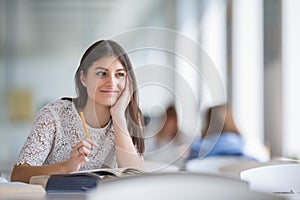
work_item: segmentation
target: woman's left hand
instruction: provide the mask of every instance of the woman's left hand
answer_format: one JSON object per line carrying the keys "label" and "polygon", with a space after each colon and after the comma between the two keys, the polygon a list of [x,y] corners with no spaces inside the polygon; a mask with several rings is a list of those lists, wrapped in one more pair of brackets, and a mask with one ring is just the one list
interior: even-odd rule
{"label": "woman's left hand", "polygon": [[143,163],[137,152],[137,150],[135,147],[127,126],[125,112],[131,100],[133,90],[129,82],[128,78],[127,78],[125,87],[122,93],[114,105],[110,109],[111,114],[114,127],[114,136],[115,140],[116,154],[117,162],[119,167],[130,167],[128,166],[139,168],[143,168]]}
{"label": "woman's left hand", "polygon": [[110,112],[113,120],[119,120],[125,117],[125,113],[126,109],[128,106],[131,100],[132,90],[129,83],[128,78],[127,78],[126,82],[125,87],[122,93],[117,100],[114,105],[110,108]]}

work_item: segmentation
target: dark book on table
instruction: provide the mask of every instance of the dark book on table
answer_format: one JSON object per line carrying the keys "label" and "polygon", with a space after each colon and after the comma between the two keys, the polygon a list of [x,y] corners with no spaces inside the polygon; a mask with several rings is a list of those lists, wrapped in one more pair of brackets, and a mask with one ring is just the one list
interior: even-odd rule
{"label": "dark book on table", "polygon": [[92,189],[96,187],[98,187],[97,186],[101,179],[101,177],[95,174],[91,173],[83,173],[81,174],[63,174],[51,175],[48,180],[46,186],[46,192],[50,193],[51,192],[84,192]]}
{"label": "dark book on table", "polygon": [[46,192],[50,193],[61,192],[83,192],[88,191],[94,188],[98,185],[100,181],[106,178],[128,176],[126,175],[131,175],[143,173],[143,172],[137,169],[133,168],[121,168],[117,169],[107,168],[101,168],[103,169],[98,169],[83,171],[74,172],[69,174],[59,174],[48,176],[35,176],[30,179],[30,183],[44,185]]}

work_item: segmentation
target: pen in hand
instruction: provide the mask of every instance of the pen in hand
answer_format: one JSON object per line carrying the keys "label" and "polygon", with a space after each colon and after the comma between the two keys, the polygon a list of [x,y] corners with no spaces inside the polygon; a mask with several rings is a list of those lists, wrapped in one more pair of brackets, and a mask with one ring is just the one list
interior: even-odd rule
{"label": "pen in hand", "polygon": [[90,140],[90,134],[87,128],[86,122],[84,117],[83,112],[80,112],[80,114],[83,124],[85,132],[85,133],[88,139],[89,138]]}

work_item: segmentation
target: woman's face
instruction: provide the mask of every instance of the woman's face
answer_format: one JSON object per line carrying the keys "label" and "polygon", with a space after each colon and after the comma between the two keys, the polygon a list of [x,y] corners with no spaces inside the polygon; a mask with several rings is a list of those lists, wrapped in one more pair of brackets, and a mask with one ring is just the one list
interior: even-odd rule
{"label": "woman's face", "polygon": [[81,71],[81,81],[83,85],[87,88],[88,99],[94,101],[96,105],[106,106],[110,106],[114,105],[124,89],[126,84],[127,76],[125,68],[118,59],[114,56],[109,56],[111,57],[106,57],[98,60],[94,62],[90,68],[89,68],[86,76],[85,77]]}

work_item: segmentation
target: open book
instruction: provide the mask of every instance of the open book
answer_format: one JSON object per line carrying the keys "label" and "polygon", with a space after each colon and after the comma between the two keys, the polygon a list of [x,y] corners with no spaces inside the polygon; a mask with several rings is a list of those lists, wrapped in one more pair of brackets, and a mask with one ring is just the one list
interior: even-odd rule
{"label": "open book", "polygon": [[19,197],[28,198],[39,197],[43,197],[45,194],[46,193],[44,188],[40,185],[27,184],[22,182],[0,182],[0,199],[10,199]]}
{"label": "open book", "polygon": [[144,173],[144,171],[134,168],[115,168],[117,169],[109,168],[100,168],[102,169],[97,169],[81,171],[73,172],[70,174],[83,174],[90,173],[95,174],[101,177],[109,176],[110,177],[120,177],[128,175],[132,175]]}
{"label": "open book", "polygon": [[117,169],[107,168],[101,168],[103,169],[98,169],[82,171],[73,172],[68,174],[58,174],[47,176],[43,175],[31,177],[30,182],[32,184],[37,184],[41,185],[45,188],[47,192],[82,192],[90,190],[94,188],[104,179],[108,179],[112,177],[119,177],[143,173],[143,171],[133,168],[121,168]]}

